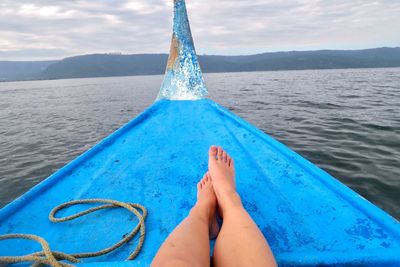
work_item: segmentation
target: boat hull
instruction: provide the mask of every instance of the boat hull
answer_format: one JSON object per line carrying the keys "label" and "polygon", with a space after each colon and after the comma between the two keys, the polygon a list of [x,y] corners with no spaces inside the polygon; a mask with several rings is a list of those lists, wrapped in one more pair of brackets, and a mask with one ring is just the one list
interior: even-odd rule
{"label": "boat hull", "polygon": [[[138,258],[132,262],[122,262],[137,245],[137,238],[111,254],[87,260],[81,266],[100,264],[118,266],[148,266],[161,244],[178,223],[185,217],[195,202],[197,182],[207,170],[207,151],[212,144],[223,146],[235,159],[237,175],[237,188],[247,209],[267,239],[280,266],[351,265],[374,266],[400,266],[400,227],[399,222],[293,151],[211,100],[204,99],[195,101],[178,101],[162,100],[157,102],[136,118],[0,211],[0,234],[15,233],[36,234],[46,239],[52,249],[69,253],[95,251],[106,247],[118,241],[136,225],[136,220],[123,210],[110,210],[100,211],[74,221],[56,224],[48,221],[48,215],[55,206],[71,200],[94,198],[112,199],[120,201],[139,203],[147,207],[149,213],[146,223],[147,234],[144,246]],[[21,255],[38,251],[38,246],[28,241],[0,241],[0,255]],[[71,214],[80,208],[75,206],[65,213]]]}

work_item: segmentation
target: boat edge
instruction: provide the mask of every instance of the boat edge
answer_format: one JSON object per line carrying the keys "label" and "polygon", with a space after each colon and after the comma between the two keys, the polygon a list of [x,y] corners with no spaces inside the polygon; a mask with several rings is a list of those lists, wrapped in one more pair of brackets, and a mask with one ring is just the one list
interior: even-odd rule
{"label": "boat edge", "polygon": [[80,166],[84,162],[91,158],[108,146],[120,136],[142,122],[155,110],[167,100],[161,100],[154,103],[127,123],[104,138],[92,147],[73,159],[68,163],[40,182],[2,208],[0,210],[0,223],[17,210],[40,193],[43,192],[57,182],[71,174],[73,170]]}
{"label": "boat edge", "polygon": [[[265,141],[290,160],[302,168],[329,188],[340,195],[349,202],[354,204],[366,214],[372,215],[374,220],[378,224],[382,224],[382,219],[385,226],[392,230],[399,236],[397,236],[400,240],[400,222],[385,211],[366,199],[346,185],[337,179],[290,148],[259,129],[255,126],[231,112],[217,103],[211,100],[208,100],[213,102],[219,111],[234,121],[245,126],[246,129]],[[352,203],[355,199],[356,203]]]}

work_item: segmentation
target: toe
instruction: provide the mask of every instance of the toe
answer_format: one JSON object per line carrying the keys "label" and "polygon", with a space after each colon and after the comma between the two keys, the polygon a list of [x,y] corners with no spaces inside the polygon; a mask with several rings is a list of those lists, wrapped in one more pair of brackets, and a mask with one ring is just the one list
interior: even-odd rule
{"label": "toe", "polygon": [[224,150],[223,153],[222,157],[224,163],[225,162],[226,164],[227,160],[227,154]]}
{"label": "toe", "polygon": [[213,146],[210,147],[209,152],[209,157],[212,158],[216,158],[218,149],[217,147],[213,145]]}
{"label": "toe", "polygon": [[218,160],[222,160],[223,150],[221,147],[218,147],[217,155],[218,159]]}
{"label": "toe", "polygon": [[197,189],[200,190],[201,190],[202,186],[201,188],[201,183],[199,183],[201,182],[197,183]]}
{"label": "toe", "polygon": [[209,172],[207,172],[206,175],[209,181],[212,181],[212,178]]}

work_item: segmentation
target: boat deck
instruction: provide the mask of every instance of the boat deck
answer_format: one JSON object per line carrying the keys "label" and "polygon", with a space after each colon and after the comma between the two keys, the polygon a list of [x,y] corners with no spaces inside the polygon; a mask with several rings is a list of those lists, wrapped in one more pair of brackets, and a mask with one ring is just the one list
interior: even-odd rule
{"label": "boat deck", "polygon": [[[104,266],[148,266],[164,239],[186,215],[195,201],[197,182],[207,170],[207,151],[212,144],[223,146],[234,157],[237,174],[237,188],[247,209],[266,237],[278,261],[281,266],[361,264],[367,266],[399,266],[400,244],[400,226],[398,222],[311,163],[211,100],[185,101],[160,100],[135,119],[0,211],[0,234],[13,233],[27,233],[42,236],[48,241],[52,249],[68,253],[94,251],[104,248],[118,241],[135,226],[137,220],[122,209],[100,211],[69,222],[55,224],[48,220],[48,214],[57,205],[71,200],[93,198],[103,198],[142,204],[148,208],[149,215],[146,221],[146,238],[144,246],[138,258],[132,262],[121,263],[136,246],[137,238],[110,255],[84,260],[84,263],[103,262]],[[21,255],[39,250],[39,245],[30,241],[9,240],[0,242],[0,255]],[[68,214],[77,211],[75,207],[68,210]]]}

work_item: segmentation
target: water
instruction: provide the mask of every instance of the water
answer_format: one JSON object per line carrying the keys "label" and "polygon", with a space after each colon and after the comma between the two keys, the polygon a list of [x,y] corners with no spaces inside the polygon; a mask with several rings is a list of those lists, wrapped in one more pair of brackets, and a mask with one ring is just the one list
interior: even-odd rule
{"label": "water", "polygon": [[[287,145],[337,178],[356,191],[394,216],[400,219],[400,68],[390,69],[293,71],[213,74],[205,75],[205,79],[213,99]],[[24,82],[0,83],[0,207],[5,205],[98,142],[142,111],[155,101],[163,76],[138,76],[134,77],[102,78]]]}

